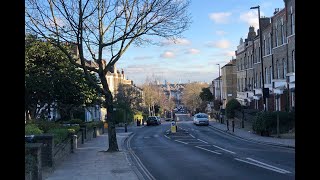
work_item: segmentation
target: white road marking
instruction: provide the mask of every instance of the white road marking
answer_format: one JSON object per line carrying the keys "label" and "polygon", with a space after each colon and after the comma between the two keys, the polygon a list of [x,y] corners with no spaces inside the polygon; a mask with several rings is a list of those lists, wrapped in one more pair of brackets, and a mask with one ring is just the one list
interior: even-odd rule
{"label": "white road marking", "polygon": [[197,146],[194,147],[205,150],[210,152],[215,153],[220,155],[221,153],[214,151],[210,150]]}
{"label": "white road marking", "polygon": [[276,169],[268,167],[269,166],[264,166],[260,164],[258,164],[248,161],[236,158],[234,159],[236,160],[250,164],[263,168],[273,171],[280,173],[285,174],[286,172]]}
{"label": "white road marking", "polygon": [[228,152],[232,154],[237,154],[235,152],[225,149],[215,145],[211,145],[213,146],[224,151]]}
{"label": "white road marking", "polygon": [[208,144],[209,143],[200,139],[196,139],[204,143]]}
{"label": "white road marking", "polygon": [[171,139],[171,138],[165,135],[164,135],[166,138]]}
{"label": "white road marking", "polygon": [[202,142],[198,141],[194,141],[192,142],[187,142],[190,144],[191,143],[192,145],[192,143],[196,144],[200,144],[198,143],[203,144]]}
{"label": "white road marking", "polygon": [[200,146],[212,146],[210,145],[197,145]]}
{"label": "white road marking", "polygon": [[188,144],[188,143],[177,140],[174,141],[176,141],[184,144]]}
{"label": "white road marking", "polygon": [[195,138],[192,134],[188,134],[192,137]]}
{"label": "white road marking", "polygon": [[291,172],[277,167],[264,163],[254,159],[250,158],[245,158],[247,159],[258,163],[269,167],[272,168],[276,169],[280,171],[282,171],[286,173],[291,173]]}
{"label": "white road marking", "polygon": [[[139,158],[131,148],[130,142],[132,138],[135,134],[132,135],[132,137],[131,135],[127,141],[127,146],[129,151],[128,152],[130,153],[137,163],[137,164],[144,173],[148,178],[148,179],[152,180],[156,180],[148,170],[143,164],[140,160]],[[140,172],[138,173],[142,175]]]}

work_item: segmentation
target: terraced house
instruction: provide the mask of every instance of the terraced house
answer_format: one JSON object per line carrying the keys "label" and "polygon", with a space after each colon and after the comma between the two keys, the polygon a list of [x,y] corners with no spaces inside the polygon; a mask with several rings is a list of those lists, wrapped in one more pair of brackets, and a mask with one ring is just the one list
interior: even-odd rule
{"label": "terraced house", "polygon": [[[264,82],[264,88],[268,89],[265,93],[266,101],[266,111],[282,111],[294,109],[295,105],[295,0],[284,0],[285,7],[282,9],[276,8],[272,17],[261,17],[260,21],[261,25],[261,34],[257,34],[256,33],[253,27],[249,27],[248,37],[244,41],[240,38],[240,43],[235,52],[236,56],[237,82],[237,98],[242,105],[256,109],[263,110],[262,87],[263,87],[262,82]],[[262,39],[262,43],[260,46],[260,35]],[[261,57],[262,55],[263,68],[261,64]],[[262,46],[262,54],[260,54],[260,49]]]}

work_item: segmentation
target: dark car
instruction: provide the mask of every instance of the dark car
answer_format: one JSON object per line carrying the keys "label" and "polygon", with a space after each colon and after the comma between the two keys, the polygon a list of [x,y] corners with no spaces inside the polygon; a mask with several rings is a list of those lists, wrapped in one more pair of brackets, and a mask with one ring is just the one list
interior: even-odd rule
{"label": "dark car", "polygon": [[161,124],[160,119],[158,117],[154,116],[149,116],[151,117],[148,117],[146,122],[147,124],[147,126],[152,125],[157,125]]}

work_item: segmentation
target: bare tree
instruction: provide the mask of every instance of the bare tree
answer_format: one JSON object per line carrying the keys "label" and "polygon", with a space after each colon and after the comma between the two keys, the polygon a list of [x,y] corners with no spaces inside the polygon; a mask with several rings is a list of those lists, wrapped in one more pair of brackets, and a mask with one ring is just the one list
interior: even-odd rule
{"label": "bare tree", "polygon": [[189,109],[193,111],[201,106],[202,101],[200,97],[200,93],[202,92],[202,88],[208,87],[208,84],[196,83],[190,83],[185,86],[184,93],[182,97],[182,101],[185,106]]}
{"label": "bare tree", "polygon": [[[101,81],[102,87],[92,82],[92,86],[96,88],[105,98],[105,106],[107,109],[107,114],[109,145],[108,151],[118,151],[114,121],[112,118],[113,106],[113,98],[106,78],[106,74],[117,62],[132,44],[140,45],[144,43],[149,43],[156,42],[160,38],[170,38],[174,39],[180,36],[183,31],[185,31],[190,23],[190,16],[187,11],[189,4],[189,0],[40,0],[26,0],[25,11],[25,19],[26,31],[38,35],[61,49],[68,57],[73,64],[82,69],[88,80],[91,80],[89,74],[91,72],[97,73]],[[66,48],[65,44],[74,44],[79,53],[79,56],[74,56],[72,51]],[[97,67],[87,66],[86,59],[91,59],[96,63]]]}

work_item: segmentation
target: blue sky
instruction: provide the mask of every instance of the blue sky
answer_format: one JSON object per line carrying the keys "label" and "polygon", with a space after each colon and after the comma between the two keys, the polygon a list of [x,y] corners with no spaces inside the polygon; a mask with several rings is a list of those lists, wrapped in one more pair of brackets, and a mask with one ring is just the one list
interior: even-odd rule
{"label": "blue sky", "polygon": [[166,80],[172,83],[195,81],[209,82],[218,77],[218,63],[222,66],[231,60],[238,45],[241,37],[245,40],[250,24],[258,28],[257,10],[250,10],[250,7],[260,5],[261,16],[271,17],[275,8],[284,8],[284,0],[192,0],[191,5],[189,9],[192,17],[192,23],[187,31],[182,34],[183,38],[177,40],[175,44],[169,41],[163,40],[162,42],[163,46],[150,45],[142,47],[131,46],[117,63],[116,65],[118,69],[124,69],[126,75],[129,79],[133,80],[135,84],[140,85],[144,83],[147,77],[155,76],[162,83]]}

